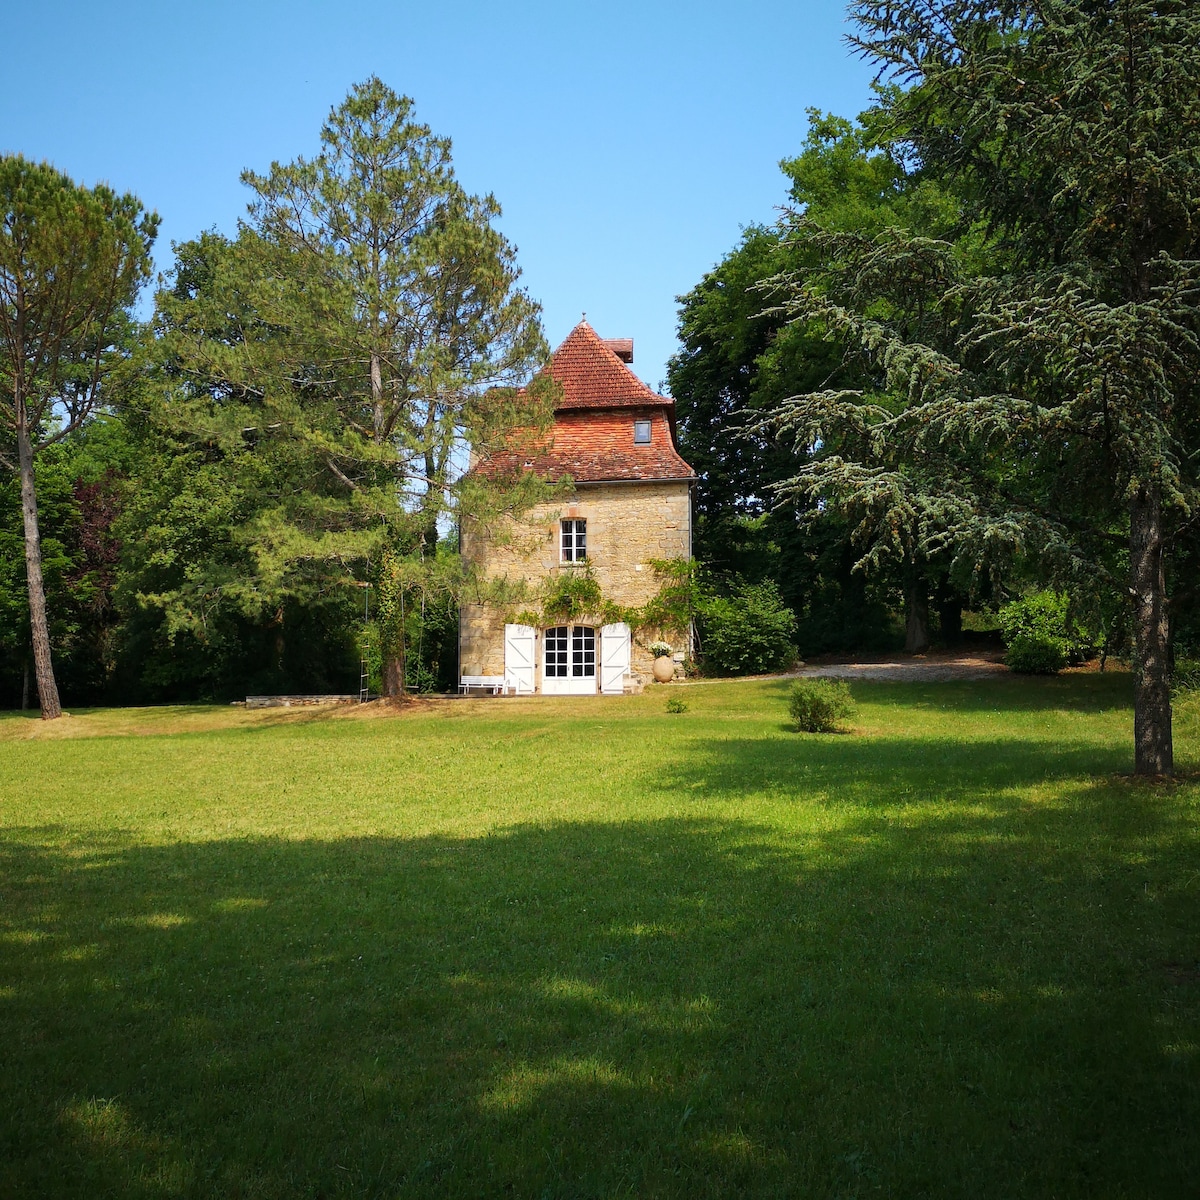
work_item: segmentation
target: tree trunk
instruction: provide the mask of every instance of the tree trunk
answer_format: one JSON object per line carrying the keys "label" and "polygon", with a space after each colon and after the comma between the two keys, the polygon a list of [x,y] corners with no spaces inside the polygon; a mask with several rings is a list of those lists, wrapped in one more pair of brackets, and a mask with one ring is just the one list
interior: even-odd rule
{"label": "tree trunk", "polygon": [[50,720],[62,716],[62,710],[52,664],[42,570],[42,559],[34,476],[33,449],[28,429],[19,420],[16,432],[17,436],[25,551],[32,644],[38,693],[43,719]]}
{"label": "tree trunk", "polygon": [[21,700],[21,710],[26,711],[30,706],[31,684],[30,657],[27,651],[23,656],[23,674]]}
{"label": "tree trunk", "polygon": [[917,577],[911,582],[908,595],[905,652],[912,654],[924,653],[929,647],[929,605],[926,585],[923,579]]}
{"label": "tree trunk", "polygon": [[381,622],[382,650],[382,695],[387,698],[398,698],[406,695],[405,672],[405,608],[402,588],[398,590],[395,602],[399,610],[399,620],[396,624],[396,612],[392,611],[390,619]]}
{"label": "tree trunk", "polygon": [[937,603],[941,639],[947,647],[956,647],[962,643],[962,624],[963,608],[961,600],[946,588],[940,588]]}
{"label": "tree trunk", "polygon": [[391,698],[398,698],[405,695],[404,675],[405,671],[403,647],[397,652],[385,655],[382,667],[382,692],[384,697]]}
{"label": "tree trunk", "polygon": [[380,359],[378,355],[373,353],[370,360],[370,378],[373,412],[374,438],[377,444],[382,444],[385,417],[383,401],[383,391]]}
{"label": "tree trunk", "polygon": [[1172,718],[1169,667],[1169,621],[1165,584],[1162,523],[1159,491],[1155,485],[1139,487],[1130,503],[1130,572],[1135,668],[1134,725],[1135,751],[1135,771],[1137,775],[1164,776],[1173,774]]}

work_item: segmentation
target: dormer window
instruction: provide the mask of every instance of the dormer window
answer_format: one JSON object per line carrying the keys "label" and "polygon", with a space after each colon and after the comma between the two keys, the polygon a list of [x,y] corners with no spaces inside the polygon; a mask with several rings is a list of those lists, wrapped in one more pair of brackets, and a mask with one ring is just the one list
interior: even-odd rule
{"label": "dormer window", "polygon": [[634,420],[634,444],[649,444],[651,441],[651,420]]}
{"label": "dormer window", "polygon": [[560,522],[561,534],[561,562],[574,562],[583,561],[586,557],[586,519],[565,519]]}

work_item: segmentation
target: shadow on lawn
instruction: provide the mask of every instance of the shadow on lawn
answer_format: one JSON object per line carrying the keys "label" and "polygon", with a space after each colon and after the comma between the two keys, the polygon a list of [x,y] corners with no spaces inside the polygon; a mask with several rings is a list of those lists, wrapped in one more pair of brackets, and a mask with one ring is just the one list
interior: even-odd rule
{"label": "shadow on lawn", "polygon": [[650,787],[723,800],[759,793],[790,798],[806,805],[817,799],[873,808],[919,803],[988,799],[1039,784],[1060,785],[1094,781],[1098,773],[1117,776],[1130,765],[1132,751],[1085,742],[1064,746],[1052,742],[945,738],[866,738],[836,734],[800,734],[781,724],[782,737],[700,738],[690,741],[687,752],[656,771]]}
{"label": "shadow on lawn", "polygon": [[[877,703],[894,702],[908,707],[942,709],[949,711],[990,713],[1007,712],[1073,711],[1087,713],[1128,710],[1132,722],[1133,676],[1126,671],[1110,671],[1105,673],[1073,674],[1049,677],[1022,676],[1003,673],[981,679],[927,681],[904,681],[857,679],[849,680],[853,692],[859,697]],[[784,699],[793,682],[789,679],[770,685],[770,689]]]}
{"label": "shadow on lawn", "polygon": [[[0,867],[7,935],[0,945],[1,1194],[17,1196],[578,1196],[1183,1194],[1195,1184],[1200,1000],[1165,964],[1195,955],[1197,829],[1169,796],[1085,783],[1069,803],[1033,805],[994,790],[976,804],[915,806],[796,836],[751,821],[688,819],[521,828],[482,838],[358,838],[333,842],[252,840],[144,847],[121,838],[65,846],[58,830],[9,831]],[[670,782],[682,791],[760,787],[765,764],[752,742],[718,743]],[[859,743],[859,772],[886,788],[888,765]],[[828,748],[807,759],[832,781],[849,761]]]}

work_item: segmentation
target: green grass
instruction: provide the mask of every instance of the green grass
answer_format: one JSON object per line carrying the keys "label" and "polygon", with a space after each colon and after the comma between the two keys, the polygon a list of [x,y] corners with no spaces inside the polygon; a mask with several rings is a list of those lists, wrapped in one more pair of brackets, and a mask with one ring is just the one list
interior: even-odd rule
{"label": "green grass", "polygon": [[[789,731],[783,682],[691,686],[687,714],[666,714],[661,689],[641,697],[429,704],[401,716],[210,708],[81,713],[52,728],[16,715],[0,718],[0,1196],[242,1197],[545,1196],[1178,1196],[1196,1194],[1200,1146],[1200,781],[1162,787],[1132,781],[1128,675],[924,685],[858,684],[854,735],[804,736]],[[1176,724],[1183,770],[1200,767],[1200,710],[1185,706]]]}

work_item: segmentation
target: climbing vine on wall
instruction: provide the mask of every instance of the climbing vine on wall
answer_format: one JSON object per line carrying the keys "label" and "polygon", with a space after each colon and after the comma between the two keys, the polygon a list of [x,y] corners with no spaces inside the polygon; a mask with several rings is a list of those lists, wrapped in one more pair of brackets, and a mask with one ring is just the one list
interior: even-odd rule
{"label": "climbing vine on wall", "polygon": [[658,579],[662,581],[658,592],[647,603],[640,612],[641,624],[685,637],[692,626],[700,604],[701,592],[698,562],[687,557],[662,560],[651,560],[650,565]]}
{"label": "climbing vine on wall", "polygon": [[564,569],[542,583],[534,597],[536,605],[512,614],[512,619],[519,623],[540,627],[589,619],[601,624],[624,622],[634,631],[651,628],[683,637],[687,635],[695,608],[696,582],[695,564],[686,559],[653,560],[649,565],[663,582],[659,590],[643,607],[624,607],[605,597],[590,565],[586,563]]}

